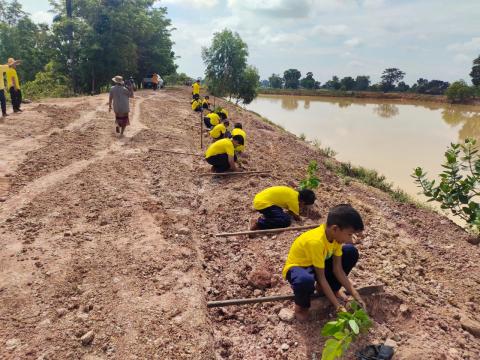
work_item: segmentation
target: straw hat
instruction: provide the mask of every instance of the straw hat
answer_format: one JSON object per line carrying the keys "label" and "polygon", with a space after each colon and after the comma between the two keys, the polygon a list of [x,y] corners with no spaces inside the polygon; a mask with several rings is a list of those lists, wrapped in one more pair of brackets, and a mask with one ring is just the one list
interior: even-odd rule
{"label": "straw hat", "polygon": [[123,84],[124,82],[123,77],[118,75],[113,78],[112,79],[113,82],[119,84]]}
{"label": "straw hat", "polygon": [[9,58],[7,62],[9,66],[10,65],[13,65],[15,63],[15,59],[13,58]]}

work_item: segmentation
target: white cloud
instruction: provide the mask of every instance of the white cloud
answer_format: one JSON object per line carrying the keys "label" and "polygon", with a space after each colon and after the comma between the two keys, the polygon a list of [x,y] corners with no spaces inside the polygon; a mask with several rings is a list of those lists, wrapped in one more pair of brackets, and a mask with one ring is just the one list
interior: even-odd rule
{"label": "white cloud", "polygon": [[378,8],[384,5],[384,0],[364,0],[362,3],[364,7],[369,8]]}
{"label": "white cloud", "polygon": [[473,60],[472,57],[466,55],[466,54],[461,53],[454,56],[454,62],[458,64],[468,64],[472,63]]}
{"label": "white cloud", "polygon": [[335,25],[317,25],[312,28],[311,33],[313,35],[321,34],[332,35],[343,35],[348,34],[349,30],[348,26],[342,24],[339,24]]}
{"label": "white cloud", "polygon": [[40,11],[33,13],[31,16],[32,21],[36,23],[44,23],[51,24],[53,20],[54,15],[53,14],[46,11]]}
{"label": "white cloud", "polygon": [[354,47],[358,46],[362,44],[362,40],[356,37],[349,39],[344,42],[345,45],[349,47]]}
{"label": "white cloud", "polygon": [[203,8],[205,7],[210,8],[214,7],[218,5],[218,0],[161,0],[160,4],[167,4],[178,5],[186,7]]}
{"label": "white cloud", "polygon": [[451,51],[462,52],[472,52],[479,51],[480,47],[480,37],[473,37],[472,39],[468,41],[463,43],[459,43],[451,44],[447,46],[447,50]]}
{"label": "white cloud", "polygon": [[275,17],[290,18],[298,18],[307,17],[310,13],[314,0],[299,0],[295,1],[287,0],[265,0],[261,1],[255,0],[228,0],[228,6],[233,10],[247,11],[259,15],[263,15]]}

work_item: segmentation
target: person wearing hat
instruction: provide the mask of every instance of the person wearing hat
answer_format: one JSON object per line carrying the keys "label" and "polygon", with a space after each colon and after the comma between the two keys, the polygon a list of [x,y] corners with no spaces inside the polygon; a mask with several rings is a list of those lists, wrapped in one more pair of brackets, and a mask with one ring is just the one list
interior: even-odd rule
{"label": "person wearing hat", "polygon": [[152,77],[153,89],[155,92],[158,88],[159,80],[159,75],[157,73],[153,73]]}
{"label": "person wearing hat", "polygon": [[195,83],[192,86],[193,90],[192,91],[192,98],[195,100],[199,100],[200,96],[200,79],[197,79]]}
{"label": "person wearing hat", "polygon": [[111,87],[109,97],[109,113],[112,109],[112,102],[113,104],[113,109],[115,114],[116,132],[123,136],[124,131],[127,125],[129,125],[129,98],[133,97],[133,91],[126,88],[124,85],[123,77],[118,75],[111,79],[116,84]]}
{"label": "person wearing hat", "polygon": [[[16,66],[22,62],[13,58],[9,58],[7,62],[8,67],[6,70],[7,87],[10,93],[13,111],[16,113],[21,111],[20,106],[22,102],[22,95],[19,82],[18,75],[16,71]],[[2,103],[2,113],[4,117],[6,115],[6,111],[4,111],[3,102]],[[3,86],[3,73],[1,81]],[[0,89],[3,88],[0,84]]]}

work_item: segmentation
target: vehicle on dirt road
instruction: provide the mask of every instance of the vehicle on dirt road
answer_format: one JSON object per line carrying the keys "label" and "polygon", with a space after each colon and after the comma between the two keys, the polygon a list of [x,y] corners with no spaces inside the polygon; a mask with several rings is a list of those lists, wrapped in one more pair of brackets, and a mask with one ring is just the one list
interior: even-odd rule
{"label": "vehicle on dirt road", "polygon": [[[145,76],[142,81],[142,86],[144,89],[147,88],[153,88],[153,82],[152,80],[153,74],[149,74]],[[159,75],[159,79],[158,88],[163,88],[164,86],[164,81]]]}

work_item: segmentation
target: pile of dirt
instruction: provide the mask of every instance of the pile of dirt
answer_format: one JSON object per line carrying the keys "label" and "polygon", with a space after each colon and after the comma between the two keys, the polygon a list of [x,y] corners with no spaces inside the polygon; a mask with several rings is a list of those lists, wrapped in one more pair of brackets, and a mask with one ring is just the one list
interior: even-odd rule
{"label": "pile of dirt", "polygon": [[292,232],[260,237],[216,237],[212,234],[245,230],[254,215],[250,204],[256,192],[271,185],[298,185],[310,160],[318,161],[322,183],[317,192],[318,204],[303,224],[319,222],[334,204],[349,202],[360,211],[367,227],[358,245],[361,258],[350,278],[358,285],[385,284],[385,293],[365,298],[376,326],[347,353],[350,359],[355,349],[369,342],[382,342],[389,338],[396,343],[397,359],[480,359],[478,332],[480,293],[480,248],[467,243],[468,234],[451,221],[427,210],[395,202],[384,193],[353,181],[347,185],[325,166],[326,159],[316,148],[261,120],[253,114],[226,103],[232,122],[242,122],[248,135],[246,165],[250,170],[267,170],[271,173],[253,177],[198,177],[198,173],[210,170],[201,156],[166,153],[161,149],[200,154],[200,117],[189,108],[190,89],[180,88],[138,92],[132,104],[131,124],[122,140],[114,132],[112,114],[106,113],[106,96],[57,100],[25,106],[25,111],[0,124],[4,161],[0,170],[0,184],[5,184],[0,205],[0,321],[0,358],[51,359],[62,358],[115,359],[291,359],[320,358],[324,340],[320,335],[321,326],[332,317],[332,308],[323,301],[314,301],[311,322],[299,323],[292,318],[292,302],[268,303],[207,309],[206,301],[292,293],[280,274],[291,243],[299,233]]}

